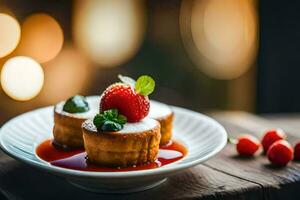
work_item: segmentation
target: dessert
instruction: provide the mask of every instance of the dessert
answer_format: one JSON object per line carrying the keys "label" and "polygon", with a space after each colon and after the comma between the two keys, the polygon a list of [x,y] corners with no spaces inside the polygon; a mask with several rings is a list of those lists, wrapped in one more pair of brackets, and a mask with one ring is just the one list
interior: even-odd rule
{"label": "dessert", "polygon": [[150,118],[146,118],[141,121],[134,123],[126,123],[123,128],[119,131],[115,132],[111,131],[104,131],[98,132],[96,127],[91,120],[85,121],[82,126],[83,128],[83,134],[85,147],[88,157],[88,161],[92,163],[101,165],[106,166],[110,166],[123,167],[137,165],[145,163],[150,163],[156,160],[159,148],[160,134],[160,124],[155,120]]}
{"label": "dessert", "polygon": [[168,105],[152,100],[150,102],[150,111],[148,116],[151,118],[155,119],[160,122],[161,128],[161,138],[160,145],[165,145],[169,143],[172,137],[173,120],[174,116],[174,115],[171,109]]}
{"label": "dessert", "polygon": [[150,102],[147,96],[154,91],[155,84],[152,78],[148,76],[141,76],[136,82],[128,77],[119,76],[123,83],[117,83],[113,84],[106,89],[101,96],[100,105],[100,112],[95,116],[93,120],[88,120],[83,123],[82,127],[84,142],[84,146],[90,163],[98,164],[107,166],[128,167],[126,166],[138,165],[155,161],[157,157],[161,135],[160,134],[160,126],[159,122],[153,119],[146,117],[149,112]]}
{"label": "dessert", "polygon": [[54,138],[53,143],[57,146],[70,149],[71,148],[78,148],[83,147],[83,141],[81,127],[82,123],[86,120],[93,117],[97,113],[98,107],[99,97],[92,97],[86,98],[82,96],[77,95],[70,98],[66,101],[63,101],[57,104],[54,109],[54,121],[53,134]]}
{"label": "dessert", "polygon": [[[148,76],[142,76],[136,81],[128,77],[123,76],[119,76],[122,82],[113,84],[102,93],[101,97],[97,96],[89,97],[75,96],[56,105],[54,111],[54,118],[55,124],[53,130],[54,140],[50,139],[43,142],[37,147],[36,152],[39,158],[55,166],[75,170],[99,172],[116,172],[152,169],[173,163],[181,159],[186,155],[187,151],[185,147],[179,143],[175,141],[170,142],[166,145],[160,145],[162,136],[166,138],[165,141],[170,141],[171,134],[173,114],[171,110],[167,105],[153,101],[150,102],[148,96],[154,90],[155,84],[152,78]],[[165,126],[165,131],[161,132],[161,125]],[[56,147],[67,147],[67,152],[65,148],[58,148]],[[150,111],[150,103],[152,107]]]}

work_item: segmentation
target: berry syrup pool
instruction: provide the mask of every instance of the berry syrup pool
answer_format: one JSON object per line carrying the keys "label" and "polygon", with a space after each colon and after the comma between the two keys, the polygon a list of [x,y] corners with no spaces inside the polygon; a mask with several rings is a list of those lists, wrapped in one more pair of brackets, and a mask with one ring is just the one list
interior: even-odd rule
{"label": "berry syrup pool", "polygon": [[46,140],[39,145],[36,150],[36,154],[43,160],[55,166],[70,169],[83,171],[106,172],[117,172],[132,171],[141,170],[152,169],[164,166],[175,162],[183,158],[187,153],[187,149],[180,143],[173,140],[168,144],[164,146],[160,147],[157,159],[155,162],[136,166],[120,168],[106,167],[90,164],[87,161],[87,155],[84,149],[67,150],[63,150],[58,148],[54,145],[52,140]]}

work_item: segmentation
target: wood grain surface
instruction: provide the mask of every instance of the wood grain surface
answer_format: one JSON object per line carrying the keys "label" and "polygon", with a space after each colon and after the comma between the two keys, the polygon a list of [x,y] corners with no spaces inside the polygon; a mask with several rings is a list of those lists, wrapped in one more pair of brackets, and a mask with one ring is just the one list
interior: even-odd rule
{"label": "wood grain surface", "polygon": [[[300,199],[300,167],[299,163],[294,161],[285,167],[275,167],[270,164],[266,156],[262,153],[253,158],[244,158],[237,156],[234,145],[228,144],[223,151],[214,158],[206,162],[206,165],[212,168],[231,175],[236,176],[260,185],[263,189],[264,199]],[[261,138],[265,130],[272,128],[282,128],[276,123],[247,113],[239,112],[231,112],[229,113],[218,113],[212,116],[216,119],[225,127],[230,137],[235,137],[240,134],[245,133],[254,135]],[[286,129],[285,131],[288,135],[288,140],[292,145],[298,138],[291,131]]]}
{"label": "wood grain surface", "polygon": [[[0,156],[0,184],[1,192],[9,199],[95,199],[153,199],[157,200],[162,199],[256,199],[256,195],[253,195],[253,191],[257,190],[259,186],[250,182],[237,178],[231,176],[202,165],[199,165],[184,172],[176,175],[168,179],[168,181],[162,185],[153,189],[143,192],[121,195],[112,195],[91,193],[77,188],[71,185],[63,179],[28,166],[12,159],[1,153]],[[245,194],[249,198],[244,198]],[[260,196],[263,194],[257,194]]]}
{"label": "wood grain surface", "polygon": [[[270,165],[266,157],[262,153],[253,158],[244,158],[237,156],[234,144],[228,144],[219,154],[205,163],[189,169],[181,173],[170,177],[167,182],[153,189],[143,192],[119,195],[115,194],[99,194],[84,191],[73,186],[64,179],[26,165],[9,157],[0,151],[0,199],[97,199],[151,199],[155,200],[166,199],[251,199],[300,199],[300,163],[294,162],[283,168],[275,168]],[[245,133],[251,134],[261,137],[265,129],[280,127],[284,128],[288,134],[288,140],[293,144],[298,138],[297,128],[286,125],[289,121],[278,121],[276,117],[261,118],[247,113],[239,112],[225,112],[221,113],[213,113],[212,116],[222,124],[226,129],[230,137],[235,137],[240,134]],[[295,124],[297,119],[293,119]]]}

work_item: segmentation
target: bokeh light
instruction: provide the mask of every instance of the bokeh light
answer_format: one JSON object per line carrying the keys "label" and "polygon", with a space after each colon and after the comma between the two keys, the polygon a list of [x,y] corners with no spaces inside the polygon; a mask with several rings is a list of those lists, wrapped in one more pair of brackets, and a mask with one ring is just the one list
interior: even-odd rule
{"label": "bokeh light", "polygon": [[14,18],[16,18],[15,14],[14,14],[10,8],[9,8],[4,4],[0,4],[0,13],[5,14],[6,14],[13,17]]}
{"label": "bokeh light", "polygon": [[36,61],[29,57],[21,56],[13,57],[6,61],[1,71],[1,84],[4,91],[8,96],[16,100],[23,101],[29,100],[37,96],[42,88],[44,80],[44,73],[42,67]]}
{"label": "bokeh light", "polygon": [[193,59],[201,69],[205,73],[215,78],[222,79],[232,79],[240,76],[247,71],[254,61],[257,51],[257,14],[255,8],[254,0],[247,0],[243,1],[237,0],[208,0],[206,1],[196,1],[190,6],[186,4],[192,4],[188,1],[184,1],[182,5],[180,22],[183,39],[189,53]]}
{"label": "bokeh light", "polygon": [[38,13],[39,14],[34,14],[26,18],[22,25],[22,34],[20,44],[17,50],[18,54],[23,55],[29,56],[41,63],[49,61],[55,57],[60,51],[62,47],[64,38],[63,37],[63,32],[60,26],[56,20],[51,16],[46,14]]}
{"label": "bokeh light", "polygon": [[122,1],[116,0],[91,0],[89,1],[77,1],[75,6],[74,25],[74,32],[75,40],[80,48],[95,62],[99,64],[102,67],[110,67],[118,65],[126,61],[135,54],[142,41],[145,27],[144,2],[137,0],[126,0]]}
{"label": "bokeh light", "polygon": [[87,86],[87,82],[91,80],[91,68],[87,59],[74,48],[71,46],[65,46],[56,58],[44,64],[45,78],[45,82],[44,87],[39,97],[41,102],[48,104],[52,104],[65,99],[69,97],[79,93]]}
{"label": "bokeh light", "polygon": [[0,35],[0,58],[5,56],[11,53],[17,46],[19,42],[21,33],[20,26],[17,20],[11,16],[6,14],[0,13],[0,30],[1,28]]}

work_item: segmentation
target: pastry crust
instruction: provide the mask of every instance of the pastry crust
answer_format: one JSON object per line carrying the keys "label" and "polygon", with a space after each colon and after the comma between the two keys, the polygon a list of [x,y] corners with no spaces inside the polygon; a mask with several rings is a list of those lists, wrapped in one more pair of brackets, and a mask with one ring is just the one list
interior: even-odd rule
{"label": "pastry crust", "polygon": [[80,118],[78,118],[71,116],[65,115],[58,112],[57,113],[55,108],[54,110],[54,125],[53,129],[54,143],[65,148],[80,148],[84,146],[83,141],[81,127],[82,123],[87,119]]}
{"label": "pastry crust", "polygon": [[54,110],[54,124],[53,131],[54,141],[53,143],[57,146],[66,149],[82,148],[84,147],[83,143],[83,139],[82,135],[81,126],[84,121],[90,118],[94,117],[99,110],[99,96],[90,96],[86,98],[90,108],[89,111],[81,113],[70,113],[63,111],[63,107],[66,101],[62,101],[55,105]]}
{"label": "pastry crust", "polygon": [[88,161],[92,163],[106,166],[115,167],[124,167],[138,165],[150,162],[154,162],[157,158],[159,148],[160,138],[160,124],[155,120],[156,125],[144,131],[127,132],[100,132],[96,130],[90,119],[83,123],[82,127],[84,142],[84,146],[88,156]]}
{"label": "pastry crust", "polygon": [[174,117],[174,113],[172,111],[172,113],[164,117],[158,118],[156,118],[157,122],[158,120],[161,126],[161,132],[160,130],[161,135],[160,146],[161,146],[165,145],[169,143],[172,137],[173,121]]}
{"label": "pastry crust", "polygon": [[161,128],[161,136],[160,147],[169,143],[172,137],[172,133],[173,123],[174,114],[171,107],[164,103],[153,100],[151,100],[150,103],[150,111],[148,116],[160,122]]}

